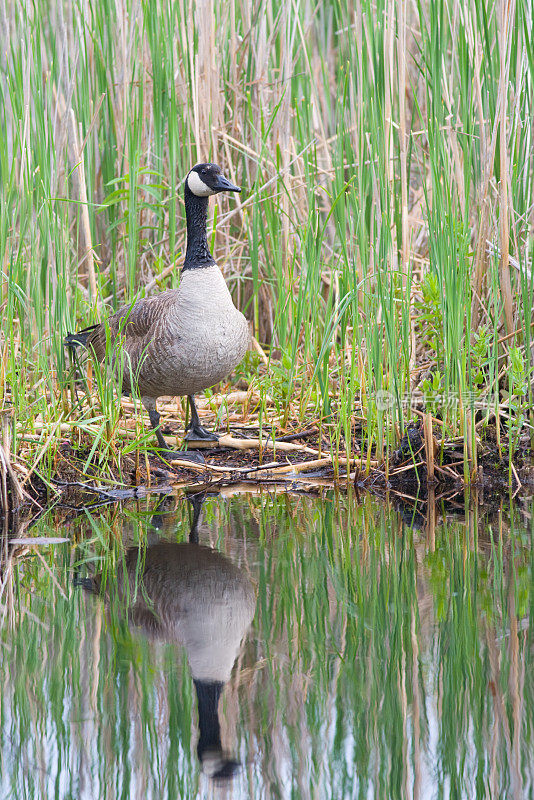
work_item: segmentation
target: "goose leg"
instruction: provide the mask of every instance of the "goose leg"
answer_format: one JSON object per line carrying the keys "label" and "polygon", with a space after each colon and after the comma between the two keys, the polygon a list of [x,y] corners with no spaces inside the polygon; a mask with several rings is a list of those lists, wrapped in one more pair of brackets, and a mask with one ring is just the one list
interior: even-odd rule
{"label": "goose leg", "polygon": [[155,408],[148,408],[150,421],[155,433],[159,447],[163,450],[168,450],[167,444],[160,429],[160,415]]}
{"label": "goose leg", "polygon": [[148,411],[151,424],[154,430],[160,450],[159,454],[165,461],[169,461],[176,459],[193,461],[204,464],[205,460],[201,453],[192,451],[188,452],[176,451],[169,450],[166,442],[160,429],[160,415],[157,410],[155,399],[144,397],[142,399],[143,404]]}
{"label": "goose leg", "polygon": [[218,436],[214,433],[209,431],[202,426],[200,422],[193,395],[189,395],[188,397],[191,413],[191,419],[186,432],[185,441],[218,441]]}
{"label": "goose leg", "polygon": [[187,497],[193,507],[193,518],[191,524],[189,536],[189,542],[199,544],[198,526],[201,513],[202,507],[206,494],[204,492],[200,494],[198,493]]}
{"label": "goose leg", "polygon": [[199,737],[197,748],[197,753],[203,772],[215,781],[228,781],[234,777],[241,767],[240,763],[236,760],[229,758],[222,748],[218,710],[219,701],[225,683],[218,681],[209,681],[193,679],[198,700]]}

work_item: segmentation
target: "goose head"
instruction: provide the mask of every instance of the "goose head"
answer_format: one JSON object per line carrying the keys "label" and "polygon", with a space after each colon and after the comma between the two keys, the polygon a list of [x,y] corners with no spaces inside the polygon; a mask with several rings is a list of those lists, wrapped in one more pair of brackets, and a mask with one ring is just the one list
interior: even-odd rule
{"label": "goose head", "polygon": [[241,188],[231,183],[222,173],[221,169],[218,165],[211,163],[200,163],[193,167],[186,178],[186,186],[192,194],[198,197],[208,197],[223,191],[241,192]]}

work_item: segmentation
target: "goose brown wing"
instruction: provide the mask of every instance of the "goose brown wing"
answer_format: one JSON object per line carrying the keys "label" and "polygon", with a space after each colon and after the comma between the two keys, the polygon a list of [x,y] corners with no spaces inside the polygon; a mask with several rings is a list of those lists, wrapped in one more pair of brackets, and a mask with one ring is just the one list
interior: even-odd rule
{"label": "goose brown wing", "polygon": [[87,346],[94,350],[96,356],[100,361],[104,358],[106,350],[106,339],[108,335],[111,343],[115,343],[118,336],[124,339],[124,348],[132,360],[137,360],[138,355],[144,352],[152,340],[155,334],[155,329],[163,314],[168,313],[169,308],[176,300],[176,291],[172,290],[158,295],[152,298],[146,298],[136,301],[133,305],[124,307],[109,317],[107,321],[97,326],[88,337]]}

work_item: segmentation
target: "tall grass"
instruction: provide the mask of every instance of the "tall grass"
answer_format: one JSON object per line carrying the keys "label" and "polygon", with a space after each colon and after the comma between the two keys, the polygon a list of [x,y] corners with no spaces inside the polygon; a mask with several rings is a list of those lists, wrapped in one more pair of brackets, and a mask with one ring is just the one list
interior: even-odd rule
{"label": "tall grass", "polygon": [[[181,182],[193,162],[209,159],[219,162],[246,191],[234,204],[217,200],[214,235],[216,256],[257,337],[272,357],[261,391],[275,398],[283,425],[308,416],[331,418],[333,448],[349,442],[356,419],[364,418],[362,451],[384,458],[413,415],[412,403],[442,419],[445,436],[463,436],[467,469],[476,467],[477,422],[500,418],[512,453],[523,425],[532,424],[533,197],[534,193],[532,8],[528,0],[357,3],[333,0],[323,4],[210,0],[203,4],[98,1],[61,4],[40,1],[3,5],[0,63],[0,135],[1,383],[5,398],[15,405],[20,432],[33,432],[36,418],[49,425],[71,414],[62,387],[66,374],[62,335],[82,320],[88,324],[139,293],[177,285],[185,232]],[[52,435],[45,460],[52,457],[57,438]]]}

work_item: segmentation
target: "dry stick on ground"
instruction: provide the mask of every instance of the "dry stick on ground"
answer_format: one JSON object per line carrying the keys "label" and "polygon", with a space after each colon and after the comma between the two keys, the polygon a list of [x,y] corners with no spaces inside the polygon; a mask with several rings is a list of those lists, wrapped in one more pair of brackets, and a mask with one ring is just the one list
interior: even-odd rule
{"label": "dry stick on ground", "polygon": [[397,475],[403,472],[414,470],[418,467],[425,466],[425,461],[421,461],[416,463],[412,462],[402,467],[395,468],[391,470],[390,475]]}
{"label": "dry stick on ground", "polygon": [[[281,465],[277,462],[273,462],[263,465],[248,467],[242,467],[222,466],[208,463],[202,464],[198,464],[194,462],[182,460],[178,458],[170,461],[170,465],[191,469],[196,472],[211,472],[220,475],[227,474],[243,476],[254,473],[264,472],[268,476],[274,475],[275,476],[288,475],[310,471],[325,467],[333,466],[333,462],[331,457],[324,457],[324,458],[292,464],[285,464]],[[341,463],[347,464],[347,459],[340,459]],[[354,458],[350,463],[355,464]]]}
{"label": "dry stick on ground", "polygon": [[439,466],[436,464],[434,464],[434,469],[448,479],[452,478],[453,480],[457,481],[461,481],[462,477],[457,473],[454,470],[450,469],[450,465],[445,465]]}
{"label": "dry stick on ground", "polygon": [[[322,458],[307,462],[300,462],[296,464],[290,464],[276,467],[270,470],[271,474],[278,475],[300,473],[319,469],[324,467],[333,466],[333,463],[331,457]],[[350,464],[354,464],[354,460],[352,459]],[[345,458],[344,462],[348,462]]]}
{"label": "dry stick on ground", "polygon": [[[242,450],[252,450],[261,448],[268,449],[276,449],[286,452],[304,452],[317,456],[317,450],[291,442],[279,442],[270,438],[262,440],[257,438],[243,439],[228,434],[220,436],[218,442],[208,442],[208,449],[213,449],[218,447]],[[34,425],[35,434],[20,434],[25,438],[31,441],[41,441],[41,434],[71,433],[77,428],[88,433],[97,433],[100,429],[95,425],[58,422],[49,424],[37,421]],[[123,428],[116,428],[116,432],[122,437],[132,440],[139,438],[135,431]]]}
{"label": "dry stick on ground", "polygon": [[283,435],[276,438],[276,442],[289,442],[294,440],[307,438],[318,433],[318,427],[313,427],[304,430],[293,433]]}
{"label": "dry stick on ground", "polygon": [[210,447],[214,445],[220,447],[227,447],[238,450],[263,449],[276,449],[283,452],[295,452],[308,453],[315,456],[318,456],[318,451],[309,447],[290,442],[278,442],[269,438],[261,440],[257,438],[244,439],[235,437],[230,434],[219,436],[218,442],[209,443]]}
{"label": "dry stick on ground", "polygon": [[[238,450],[275,449],[281,452],[292,453],[304,453],[314,456],[316,460],[320,454],[317,450],[300,444],[269,439],[261,440],[257,438],[244,439],[235,437],[231,435],[222,435],[216,443],[210,443],[222,448],[229,448]],[[34,428],[42,433],[47,433],[52,430],[40,454],[40,458],[44,450],[53,436],[59,433],[71,432],[78,426],[74,424],[56,423],[51,426],[41,423],[37,423]],[[134,431],[118,428],[117,433],[128,439],[134,440],[138,437]],[[340,456],[337,461],[340,465],[355,464],[361,460],[353,459],[349,460]],[[189,466],[193,469],[203,469],[203,466],[184,460],[179,464]],[[88,433],[97,432],[96,426],[84,425],[80,428]],[[332,457],[328,455],[327,459],[329,463],[333,463]],[[378,461],[371,461],[371,465],[378,466]],[[30,434],[28,438],[35,438]],[[41,437],[35,437],[38,441]],[[171,463],[177,463],[177,459]],[[226,467],[221,469],[228,471]]]}
{"label": "dry stick on ground", "polygon": [[[290,442],[280,442],[270,439],[261,440],[257,438],[243,439],[238,438],[231,435],[224,435],[219,437],[218,442],[209,444],[214,444],[219,447],[226,447],[239,450],[274,449],[284,452],[290,453],[306,453],[317,457],[319,454],[317,450],[306,446]],[[347,459],[342,458],[338,459],[340,464],[347,463]]]}
{"label": "dry stick on ground", "polygon": [[[239,450],[268,449],[277,450],[281,452],[307,453],[319,458],[320,454],[319,451],[309,447],[289,442],[281,442],[271,439],[261,440],[256,438],[246,439],[239,439],[230,435],[219,436],[219,447],[228,447]],[[333,458],[328,456],[329,463],[336,463],[343,467],[349,464],[360,464],[362,459],[348,459],[344,457]],[[376,466],[380,463],[376,460],[371,460],[369,465]]]}

